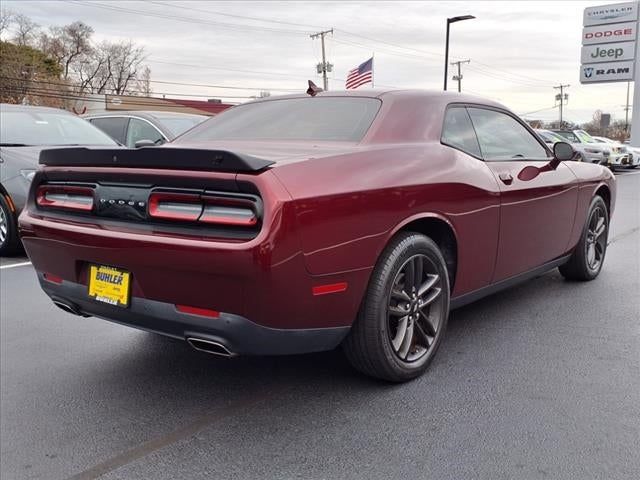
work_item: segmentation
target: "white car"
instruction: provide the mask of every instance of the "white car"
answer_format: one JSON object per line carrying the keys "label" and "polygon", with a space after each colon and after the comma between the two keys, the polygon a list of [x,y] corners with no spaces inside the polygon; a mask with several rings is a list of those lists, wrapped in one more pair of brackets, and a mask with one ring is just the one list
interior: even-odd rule
{"label": "white car", "polygon": [[635,156],[636,167],[639,160],[640,160],[637,156],[632,154],[629,150],[627,146],[617,141],[604,137],[596,136],[592,136],[593,139],[600,143],[606,144],[610,146],[612,150],[612,153],[609,158],[609,165],[611,168],[631,166],[631,161]]}
{"label": "white car", "polygon": [[640,163],[640,147],[633,147],[628,144],[629,140],[628,140],[623,144],[626,148],[629,155],[629,161],[628,168],[637,168]]}

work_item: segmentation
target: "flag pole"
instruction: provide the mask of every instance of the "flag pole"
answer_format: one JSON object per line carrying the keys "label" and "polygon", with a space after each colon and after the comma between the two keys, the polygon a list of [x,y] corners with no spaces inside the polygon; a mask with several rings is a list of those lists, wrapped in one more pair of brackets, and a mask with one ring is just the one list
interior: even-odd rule
{"label": "flag pole", "polygon": [[373,52],[372,55],[372,80],[371,85],[372,83],[372,90],[374,87],[374,79],[375,75],[374,66],[374,60],[375,52]]}

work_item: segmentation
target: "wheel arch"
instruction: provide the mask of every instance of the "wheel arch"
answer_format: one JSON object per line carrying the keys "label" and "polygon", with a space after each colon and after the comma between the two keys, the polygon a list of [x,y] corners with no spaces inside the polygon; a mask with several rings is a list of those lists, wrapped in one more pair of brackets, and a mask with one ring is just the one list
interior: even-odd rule
{"label": "wheel arch", "polygon": [[593,194],[602,197],[606,205],[608,214],[611,215],[611,191],[607,184],[600,184],[597,188]]}
{"label": "wheel arch", "polygon": [[451,291],[453,291],[458,269],[458,236],[454,227],[450,221],[445,217],[436,213],[424,213],[407,218],[393,229],[387,239],[386,246],[397,233],[410,231],[420,233],[432,239],[438,246],[445,260],[449,277]]}

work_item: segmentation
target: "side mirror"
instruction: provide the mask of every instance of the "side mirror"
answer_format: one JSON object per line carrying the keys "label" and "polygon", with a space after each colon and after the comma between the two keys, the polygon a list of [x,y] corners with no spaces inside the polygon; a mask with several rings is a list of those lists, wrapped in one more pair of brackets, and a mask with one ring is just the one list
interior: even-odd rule
{"label": "side mirror", "polygon": [[157,144],[151,140],[143,139],[136,141],[134,146],[137,148],[153,146],[157,146]]}
{"label": "side mirror", "polygon": [[575,153],[572,147],[569,143],[563,142],[556,142],[553,147],[553,151],[555,159],[562,161],[567,161],[572,160]]}
{"label": "side mirror", "polygon": [[518,179],[522,181],[529,181],[534,179],[541,173],[554,170],[559,166],[560,162],[572,160],[574,155],[573,147],[569,143],[563,142],[556,142],[553,147],[554,158],[547,164],[541,167],[527,166],[518,173]]}

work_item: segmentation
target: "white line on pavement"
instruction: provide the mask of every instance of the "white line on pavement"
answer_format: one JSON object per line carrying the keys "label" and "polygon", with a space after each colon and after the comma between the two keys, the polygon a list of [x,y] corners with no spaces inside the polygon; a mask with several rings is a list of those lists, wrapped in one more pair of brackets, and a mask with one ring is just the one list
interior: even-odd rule
{"label": "white line on pavement", "polygon": [[9,269],[11,268],[24,266],[31,265],[31,262],[29,261],[25,262],[17,263],[5,265],[0,265],[0,270],[5,269]]}

